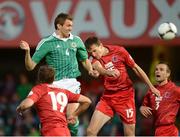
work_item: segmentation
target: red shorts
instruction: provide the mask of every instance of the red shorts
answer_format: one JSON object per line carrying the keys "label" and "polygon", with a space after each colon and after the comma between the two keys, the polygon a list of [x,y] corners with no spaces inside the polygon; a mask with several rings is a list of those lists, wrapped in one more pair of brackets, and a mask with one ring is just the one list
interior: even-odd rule
{"label": "red shorts", "polygon": [[42,136],[71,136],[69,129],[66,127],[55,127],[57,128],[43,129],[41,130]]}
{"label": "red shorts", "polygon": [[178,131],[177,127],[173,124],[169,124],[171,125],[168,125],[156,127],[155,132],[155,136],[178,136]]}
{"label": "red shorts", "polygon": [[98,110],[103,113],[111,117],[113,117],[116,112],[120,117],[123,122],[127,124],[135,124],[136,122],[136,113],[134,97],[134,90],[135,89],[131,88],[125,91],[121,91],[117,92],[117,91],[113,94],[112,92],[112,96],[109,96],[103,95],[98,103],[96,107],[96,110]]}

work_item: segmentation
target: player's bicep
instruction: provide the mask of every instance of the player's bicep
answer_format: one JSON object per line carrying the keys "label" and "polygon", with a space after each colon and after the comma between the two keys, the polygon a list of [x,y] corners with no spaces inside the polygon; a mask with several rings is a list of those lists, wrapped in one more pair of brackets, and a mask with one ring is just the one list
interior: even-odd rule
{"label": "player's bicep", "polygon": [[25,109],[29,108],[34,105],[34,101],[30,98],[26,98],[26,99],[22,101],[21,106],[25,108]]}
{"label": "player's bicep", "polygon": [[91,101],[88,97],[81,95],[80,95],[78,100],[76,101],[79,103],[91,103]]}
{"label": "player's bicep", "polygon": [[78,45],[77,54],[77,58],[79,61],[83,61],[87,59],[88,58],[88,54],[83,42],[82,41],[79,37],[78,39]]}

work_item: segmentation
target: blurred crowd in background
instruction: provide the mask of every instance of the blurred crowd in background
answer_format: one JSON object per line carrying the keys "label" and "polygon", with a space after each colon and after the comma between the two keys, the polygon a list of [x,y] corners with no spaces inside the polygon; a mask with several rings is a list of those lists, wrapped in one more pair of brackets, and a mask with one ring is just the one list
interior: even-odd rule
{"label": "blurred crowd in background", "polygon": [[[21,100],[25,98],[28,94],[35,82],[30,82],[29,77],[27,73],[23,72],[19,74],[14,74],[10,72],[7,72],[0,81],[0,136],[36,136],[40,135],[39,130],[39,120],[36,114],[35,108],[28,110],[24,113],[22,117],[17,115],[16,110],[17,105],[19,104]],[[91,98],[92,104],[86,112],[80,116],[79,136],[85,135],[86,129],[89,123],[91,116],[100,97],[103,91],[103,86],[102,81],[95,79],[90,79],[86,80],[86,78],[82,78],[78,80],[80,80],[82,85],[82,94],[83,94]],[[152,119],[146,119],[140,114],[139,110],[140,104],[141,106],[142,99],[148,89],[146,85],[140,81],[134,81],[134,86],[136,90],[136,96],[137,118],[136,131],[136,135],[141,135],[145,136],[153,135]],[[119,118],[116,115],[110,122],[104,126],[99,135],[106,136],[119,136],[123,135],[123,131],[122,124]],[[180,130],[180,119],[178,118],[176,123]]]}

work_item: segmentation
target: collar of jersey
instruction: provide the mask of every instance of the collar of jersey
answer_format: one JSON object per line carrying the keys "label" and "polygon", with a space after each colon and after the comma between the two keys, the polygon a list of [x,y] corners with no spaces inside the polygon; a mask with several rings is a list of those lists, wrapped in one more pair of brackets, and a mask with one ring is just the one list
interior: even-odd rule
{"label": "collar of jersey", "polygon": [[66,40],[70,39],[72,40],[73,38],[73,36],[70,32],[70,36],[67,38],[60,38],[59,35],[58,35],[54,32],[52,35],[57,38],[63,41],[68,41]]}

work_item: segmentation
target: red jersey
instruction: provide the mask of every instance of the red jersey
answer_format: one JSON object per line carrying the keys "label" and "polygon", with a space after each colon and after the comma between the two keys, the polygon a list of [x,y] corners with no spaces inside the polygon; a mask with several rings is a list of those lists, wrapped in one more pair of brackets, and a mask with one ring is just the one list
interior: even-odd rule
{"label": "red jersey", "polygon": [[40,120],[42,128],[43,129],[48,129],[53,128],[58,125],[59,127],[63,126],[61,127],[67,126],[66,115],[65,113],[68,102],[76,102],[79,98],[80,94],[74,94],[67,90],[54,87],[52,85],[46,84],[40,84],[32,88],[31,92],[29,94],[28,98],[32,99],[35,103]]}
{"label": "red jersey", "polygon": [[147,106],[151,108],[152,108],[152,112],[154,117],[155,126],[161,126],[165,125],[172,124],[175,122],[175,119],[179,109],[180,105],[180,88],[176,86],[173,82],[171,82],[171,81],[166,84],[162,86],[154,86],[160,91],[161,97],[157,97],[153,95],[154,94],[150,91],[149,90],[144,98],[143,102],[143,106]]}
{"label": "red jersey", "polygon": [[[102,58],[98,60],[105,69],[110,70],[114,69],[118,69],[120,73],[120,77],[116,78],[107,76],[104,76],[104,86],[106,90],[114,91],[125,90],[129,89],[129,87],[132,87],[132,82],[129,77],[127,71],[126,66],[133,67],[134,67],[135,63],[134,61],[128,52],[123,47],[114,45],[107,45],[104,47],[108,48],[109,52],[107,55],[100,57]],[[98,59],[94,59],[93,62],[94,62]]]}

